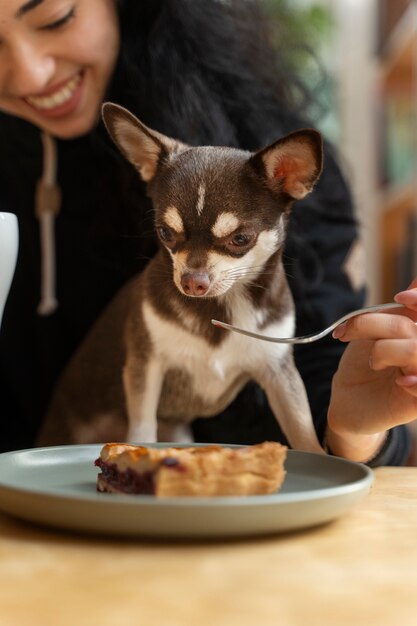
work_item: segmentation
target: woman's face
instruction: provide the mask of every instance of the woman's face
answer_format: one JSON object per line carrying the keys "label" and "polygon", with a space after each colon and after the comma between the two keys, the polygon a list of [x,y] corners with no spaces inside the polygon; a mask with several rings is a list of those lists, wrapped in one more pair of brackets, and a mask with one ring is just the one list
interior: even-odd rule
{"label": "woman's face", "polygon": [[119,48],[119,29],[115,0],[0,0],[0,109],[31,122],[50,134],[60,138],[72,138],[87,133],[97,122],[102,101],[114,68]]}

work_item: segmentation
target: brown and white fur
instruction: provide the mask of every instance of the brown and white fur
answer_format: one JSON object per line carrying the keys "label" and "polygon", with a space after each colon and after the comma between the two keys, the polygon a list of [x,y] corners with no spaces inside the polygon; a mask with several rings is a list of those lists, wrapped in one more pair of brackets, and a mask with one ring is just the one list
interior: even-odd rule
{"label": "brown and white fur", "polygon": [[184,426],[198,416],[212,416],[222,411],[250,379],[255,380],[266,392],[270,405],[291,446],[303,450],[322,451],[316,436],[304,387],[294,363],[291,346],[259,341],[214,327],[210,319],[215,318],[267,335],[291,336],[294,331],[294,307],[282,263],[287,221],[293,202],[307,195],[319,177],[322,167],[322,141],[319,133],[310,129],[297,131],[255,153],[224,147],[189,147],[148,128],[122,107],[108,103],[103,106],[103,118],[113,140],[147,185],[147,193],[153,202],[156,230],[161,244],[160,250],[141,275],[123,288],[96,324],[68,367],[57,389],[39,439],[39,445],[123,440],[131,442],[178,441],[184,438]]}

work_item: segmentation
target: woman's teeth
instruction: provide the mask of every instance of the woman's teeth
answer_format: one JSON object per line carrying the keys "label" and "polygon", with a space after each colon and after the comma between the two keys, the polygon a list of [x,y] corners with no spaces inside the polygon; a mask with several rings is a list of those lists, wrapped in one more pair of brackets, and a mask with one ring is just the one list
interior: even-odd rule
{"label": "woman's teeth", "polygon": [[81,79],[81,75],[79,74],[71,79],[60,89],[51,95],[38,97],[32,96],[27,97],[26,101],[33,106],[41,110],[50,110],[62,105],[71,99]]}

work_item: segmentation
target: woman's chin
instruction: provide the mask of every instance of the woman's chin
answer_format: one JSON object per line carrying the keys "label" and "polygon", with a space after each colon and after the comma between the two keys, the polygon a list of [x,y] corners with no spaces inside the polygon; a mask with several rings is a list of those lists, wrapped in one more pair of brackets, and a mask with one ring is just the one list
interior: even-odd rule
{"label": "woman's chin", "polygon": [[59,139],[69,140],[84,136],[90,132],[97,124],[99,119],[99,115],[98,110],[88,115],[73,115],[59,119],[43,119],[38,117],[34,123],[45,132]]}

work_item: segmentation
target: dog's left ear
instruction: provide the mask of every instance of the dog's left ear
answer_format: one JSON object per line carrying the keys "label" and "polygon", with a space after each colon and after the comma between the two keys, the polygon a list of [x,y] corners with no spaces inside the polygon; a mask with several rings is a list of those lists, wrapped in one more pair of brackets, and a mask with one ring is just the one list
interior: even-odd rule
{"label": "dog's left ear", "polygon": [[298,200],[304,198],[312,189],[321,174],[323,163],[323,143],[321,134],[313,129],[304,129],[292,133],[254,154],[249,161],[256,170],[266,180],[267,184],[273,191],[285,193],[293,199]]}
{"label": "dog's left ear", "polygon": [[186,148],[183,144],[147,127],[125,108],[113,103],[103,103],[102,110],[102,117],[109,134],[122,153],[135,167],[144,181],[149,182],[153,178],[162,159],[171,153]]}

